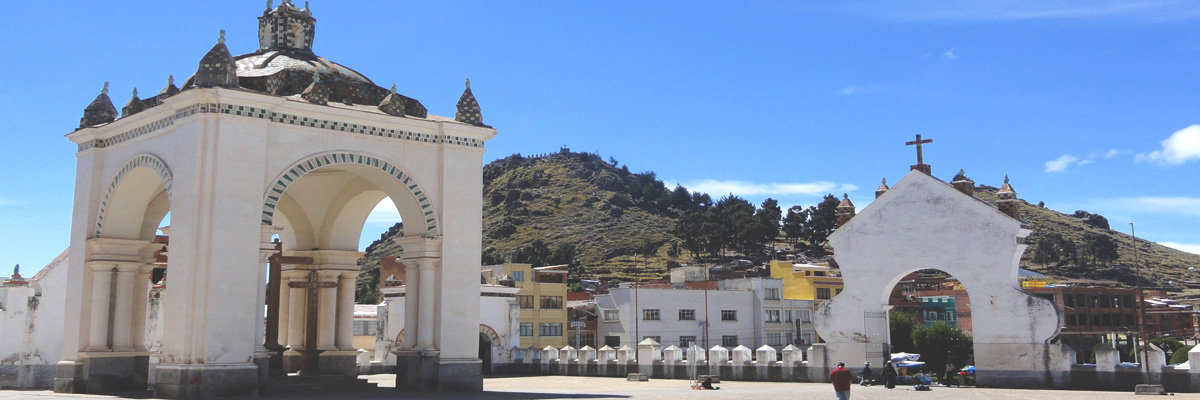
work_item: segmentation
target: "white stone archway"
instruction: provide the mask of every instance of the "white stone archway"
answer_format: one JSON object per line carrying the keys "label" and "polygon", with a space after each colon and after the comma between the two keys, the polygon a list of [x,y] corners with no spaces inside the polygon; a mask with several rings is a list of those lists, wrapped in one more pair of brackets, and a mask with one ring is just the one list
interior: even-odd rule
{"label": "white stone archway", "polygon": [[826,365],[842,361],[854,366],[866,361],[882,362],[888,341],[887,296],[902,277],[917,269],[937,269],[955,276],[964,286],[972,300],[972,324],[979,383],[996,386],[1050,386],[1063,383],[1070,366],[1070,348],[1048,342],[1057,334],[1059,327],[1057,311],[1049,301],[1029,295],[1020,290],[1017,280],[1018,261],[1026,246],[1022,240],[1029,232],[1019,220],[922,172],[913,171],[829,237],[846,287],[841,294],[817,307],[816,330],[826,342],[824,346]]}
{"label": "white stone archway", "polygon": [[[478,281],[482,226],[482,161],[485,143],[497,133],[482,122],[482,115],[469,87],[461,93],[454,118],[432,116],[421,102],[380,87],[362,75],[311,53],[312,13],[284,1],[261,16],[259,50],[234,58],[221,40],[202,57],[195,74],[180,88],[171,83],[158,94],[147,99],[132,98],[119,114],[104,90],[85,110],[79,129],[66,136],[78,147],[73,217],[67,268],[63,354],[55,384],[56,391],[102,393],[125,389],[116,385],[146,372],[112,366],[125,352],[122,330],[109,335],[101,304],[107,304],[103,281],[110,273],[123,282],[120,265],[145,264],[152,254],[155,225],[170,211],[170,301],[163,302],[160,363],[152,370],[156,397],[187,398],[253,394],[259,388],[269,354],[264,346],[266,289],[265,265],[276,251],[271,238],[278,233],[286,256],[312,260],[280,278],[298,282],[312,276],[321,320],[318,346],[328,355],[349,350],[350,342],[341,340],[352,327],[353,290],[363,221],[381,198],[391,198],[404,219],[403,260],[409,267],[408,342],[397,346],[400,361],[399,386],[446,390],[482,390],[479,362],[474,344],[478,343]],[[306,287],[279,298],[280,305],[310,301]],[[269,34],[274,26],[308,35],[299,42]]]}

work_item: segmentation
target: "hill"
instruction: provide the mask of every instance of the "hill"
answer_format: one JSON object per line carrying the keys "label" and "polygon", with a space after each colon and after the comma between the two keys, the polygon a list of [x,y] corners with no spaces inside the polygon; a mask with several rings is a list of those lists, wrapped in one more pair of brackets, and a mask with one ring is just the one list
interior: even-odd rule
{"label": "hill", "polygon": [[[494,161],[484,167],[483,264],[491,264],[519,258],[544,260],[546,264],[571,263],[572,276],[598,279],[643,280],[660,278],[665,272],[669,260],[666,243],[680,240],[673,231],[689,200],[686,189],[669,190],[650,172],[633,173],[610,158],[607,162],[595,154],[564,151],[531,157],[515,155]],[[1021,200],[1021,217],[1031,225],[1033,232],[1026,241],[1030,246],[1022,258],[1022,267],[1063,278],[1112,281],[1133,284],[1133,253],[1130,235],[1108,229],[1103,217],[1082,211],[1066,214]],[[1200,296],[1200,281],[1188,267],[1200,267],[1200,256],[1176,250],[1138,238],[1139,260],[1143,266],[1143,284]],[[394,227],[369,247],[361,263],[367,271],[375,270],[382,255],[395,255],[399,250],[393,240],[400,230]],[[1050,262],[1034,262],[1039,243],[1048,237],[1059,237],[1077,252],[1077,257],[1061,256]],[[1103,237],[1116,248],[1116,259],[1095,262],[1087,256],[1089,238]],[[360,298],[371,295],[376,277],[366,272],[360,278]],[[997,187],[978,185],[975,196],[995,204]],[[647,244],[651,244],[651,257],[638,255]],[[693,262],[685,255],[677,261]]]}

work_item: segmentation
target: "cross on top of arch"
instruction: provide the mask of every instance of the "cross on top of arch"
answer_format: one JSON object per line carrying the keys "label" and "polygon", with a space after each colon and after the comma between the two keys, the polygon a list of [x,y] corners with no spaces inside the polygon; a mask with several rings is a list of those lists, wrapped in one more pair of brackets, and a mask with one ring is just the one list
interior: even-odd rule
{"label": "cross on top of arch", "polygon": [[325,166],[339,164],[354,164],[367,166],[383,172],[397,180],[412,194],[419,205],[425,221],[427,235],[437,235],[438,229],[437,218],[426,192],[402,167],[376,157],[352,152],[340,151],[334,151],[310,156],[292,165],[281,175],[277,178],[265,196],[261,223],[265,226],[271,226],[273,220],[276,207],[287,187],[308,172]]}

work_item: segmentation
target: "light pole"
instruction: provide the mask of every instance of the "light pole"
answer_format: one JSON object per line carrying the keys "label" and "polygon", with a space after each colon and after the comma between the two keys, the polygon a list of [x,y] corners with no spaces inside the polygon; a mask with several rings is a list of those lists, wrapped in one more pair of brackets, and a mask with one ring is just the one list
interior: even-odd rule
{"label": "light pole", "polygon": [[1138,260],[1138,252],[1134,222],[1131,220],[1129,224],[1131,229],[1131,242],[1133,250],[1135,269],[1135,282],[1137,293],[1137,309],[1138,327],[1140,334],[1139,336],[1142,353],[1142,358],[1140,364],[1147,374],[1149,374],[1148,353],[1147,345],[1149,332],[1147,332],[1144,317],[1144,309],[1145,305],[1143,288],[1141,284],[1140,269],[1140,264]]}

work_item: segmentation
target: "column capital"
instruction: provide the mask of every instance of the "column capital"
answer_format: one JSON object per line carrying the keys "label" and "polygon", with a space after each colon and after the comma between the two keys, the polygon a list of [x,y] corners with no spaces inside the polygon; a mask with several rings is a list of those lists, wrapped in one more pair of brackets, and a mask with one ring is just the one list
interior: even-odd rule
{"label": "column capital", "polygon": [[123,239],[99,237],[88,239],[86,245],[87,261],[112,261],[143,262],[154,258],[154,251],[158,250],[162,245],[151,241]]}
{"label": "column capital", "polygon": [[396,243],[402,247],[403,251],[402,255],[399,257],[401,262],[406,262],[411,260],[426,259],[441,259],[442,237],[438,236],[434,237],[414,236],[406,236],[396,240]]}

